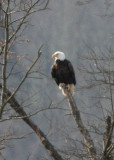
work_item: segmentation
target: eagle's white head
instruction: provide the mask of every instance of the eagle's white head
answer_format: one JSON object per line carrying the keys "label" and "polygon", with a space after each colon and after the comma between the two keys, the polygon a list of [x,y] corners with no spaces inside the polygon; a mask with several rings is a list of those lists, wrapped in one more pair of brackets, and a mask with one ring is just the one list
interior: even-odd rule
{"label": "eagle's white head", "polygon": [[61,60],[61,61],[65,60],[65,54],[62,52],[59,51],[55,52],[53,55],[52,53],[52,58],[55,58],[55,62],[57,60]]}

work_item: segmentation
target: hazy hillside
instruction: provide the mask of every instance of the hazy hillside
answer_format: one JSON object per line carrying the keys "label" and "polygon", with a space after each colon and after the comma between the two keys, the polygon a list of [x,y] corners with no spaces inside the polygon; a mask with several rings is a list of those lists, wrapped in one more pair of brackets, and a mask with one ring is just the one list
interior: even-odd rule
{"label": "hazy hillside", "polygon": [[[49,9],[45,11],[41,11],[33,15],[30,20],[30,24],[26,30],[21,38],[23,40],[29,40],[29,42],[23,42],[23,41],[18,44],[16,44],[13,50],[17,54],[13,56],[21,56],[22,58],[17,67],[21,71],[27,69],[30,63],[36,56],[39,47],[43,44],[42,52],[43,53],[39,62],[36,66],[36,70],[41,66],[40,72],[44,73],[42,74],[35,73],[32,75],[40,79],[34,79],[30,78],[25,82],[16,96],[20,98],[20,103],[22,103],[24,99],[32,95],[35,95],[32,98],[32,102],[30,98],[24,103],[21,105],[25,106],[29,103],[34,103],[30,106],[32,112],[36,109],[42,109],[48,107],[50,104],[51,100],[53,101],[52,105],[55,106],[59,102],[59,107],[65,110],[58,109],[48,110],[41,112],[31,118],[41,127],[41,128],[56,147],[63,147],[67,149],[68,143],[65,139],[64,134],[69,135],[74,138],[75,137],[80,136],[79,133],[74,132],[75,128],[73,127],[74,121],[71,116],[67,115],[71,112],[69,112],[67,103],[64,98],[60,91],[51,77],[50,72],[51,65],[53,64],[53,60],[51,57],[52,53],[58,50],[62,51],[66,54],[66,58],[70,59],[74,66],[76,74],[77,84],[75,89],[76,92],[74,97],[81,111],[98,113],[94,108],[86,108],[83,103],[82,98],[86,105],[92,105],[94,102],[94,100],[88,99],[88,95],[84,92],[78,91],[76,89],[83,83],[83,77],[77,68],[78,68],[80,64],[80,60],[78,59],[78,55],[85,55],[88,51],[87,45],[91,47],[97,51],[99,47],[103,52],[107,46],[112,46],[114,42],[114,38],[112,36],[114,33],[113,25],[114,27],[114,16],[112,17],[104,16],[113,14],[114,6],[114,1],[109,8],[106,9],[105,0],[94,0],[87,4],[81,5],[77,5],[77,0],[63,0],[65,1],[57,0],[51,0],[48,7]],[[34,159],[42,160],[44,159],[40,157],[47,156],[41,143],[39,142],[33,133],[26,138],[21,141],[19,140],[9,141],[8,147],[4,150],[5,158],[8,160],[27,160],[27,155],[31,154],[30,160],[36,160]],[[11,121],[6,121],[2,126],[5,131],[6,125],[14,129],[14,134],[18,137],[21,133],[22,135],[32,131],[20,120],[15,120]],[[13,87],[17,85],[22,78],[24,73],[20,73],[17,77],[16,75],[10,79],[9,86],[13,91]],[[95,90],[90,93],[94,96],[98,93]],[[87,124],[88,117],[82,116]],[[0,32],[0,36],[3,36],[1,30]],[[26,111],[29,111],[29,109],[25,107]]]}

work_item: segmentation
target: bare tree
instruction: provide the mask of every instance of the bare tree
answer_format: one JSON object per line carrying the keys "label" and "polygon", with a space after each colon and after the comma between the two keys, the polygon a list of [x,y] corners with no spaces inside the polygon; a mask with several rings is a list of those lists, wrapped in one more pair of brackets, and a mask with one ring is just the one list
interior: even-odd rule
{"label": "bare tree", "polygon": [[[79,138],[75,139],[70,137],[66,139],[70,141],[67,149],[61,148],[57,150],[54,145],[50,142],[45,133],[41,130],[39,126],[32,121],[30,117],[41,111],[38,110],[33,113],[29,113],[25,111],[19,100],[16,96],[25,81],[29,78],[31,74],[38,71],[34,69],[42,54],[42,46],[44,45],[39,46],[38,52],[36,57],[31,63],[24,73],[22,78],[19,83],[15,86],[13,92],[8,83],[13,74],[16,67],[21,57],[19,57],[13,61],[11,67],[9,67],[10,57],[13,53],[12,48],[19,40],[29,23],[29,21],[33,13],[46,10],[49,2],[49,0],[42,0],[44,1],[36,0],[5,0],[0,2],[0,10],[3,16],[1,17],[2,23],[1,27],[4,31],[4,38],[0,39],[0,51],[1,79],[0,86],[1,94],[0,117],[0,122],[2,123],[5,121],[13,119],[22,119],[32,130],[38,137],[46,150],[48,150],[52,158],[56,160],[67,160],[78,159],[86,160],[84,159],[97,160],[113,160],[114,141],[113,143],[114,113],[114,106],[113,102],[114,92],[114,64],[113,66],[114,58],[114,52],[112,48],[107,48],[108,54],[103,53],[100,50],[97,54],[93,49],[89,48],[89,54],[80,58],[83,63],[79,68],[79,72],[83,74],[83,78],[84,80],[82,84],[77,90],[82,91],[86,90],[86,91],[90,92],[94,90],[97,92],[94,96],[95,102],[95,106],[102,114],[98,115],[91,113],[84,113],[80,110],[78,105],[74,97],[63,87],[66,93],[66,99],[69,105],[71,113],[69,114],[74,118],[75,124],[77,129],[80,134]],[[5,141],[10,139],[10,135],[4,138],[2,135],[0,138],[0,150],[4,149]],[[87,126],[82,117],[82,114],[87,114],[92,116]],[[99,120],[103,127],[99,129],[98,120],[94,125],[92,122],[93,118]],[[17,115],[10,115],[10,112],[9,107],[7,110],[7,105],[13,109]],[[90,0],[83,3],[85,4],[91,2]],[[9,112],[9,114],[7,117],[6,111]],[[48,107],[49,110],[52,103]],[[15,72],[19,73],[19,70]]]}
{"label": "bare tree", "polygon": [[[114,141],[113,143],[114,118],[114,105],[113,107],[114,99],[113,100],[114,94],[113,88],[114,84],[114,69],[113,71],[114,56],[113,47],[107,48],[107,52],[105,53],[100,50],[96,51],[91,48],[88,46],[87,46],[89,49],[89,53],[85,56],[79,57],[83,63],[80,65],[79,70],[84,76],[83,76],[85,81],[82,86],[79,87],[81,91],[82,90],[90,91],[95,90],[97,91],[97,94],[93,97],[91,98],[94,98],[96,102],[94,104],[97,109],[101,110],[102,113],[99,118],[103,119],[102,120],[102,122],[100,122],[104,127],[104,134],[101,130],[100,132],[101,129],[96,127],[95,125],[93,128],[95,133],[101,136],[102,136],[102,140],[100,144],[101,146],[102,144],[102,149],[100,152],[99,160],[100,159],[104,160],[103,159],[111,160],[113,159]],[[107,103],[108,105],[108,106],[106,105]]]}
{"label": "bare tree", "polygon": [[[1,99],[0,116],[1,118],[3,110],[6,103],[5,104],[4,95],[5,91],[7,87],[6,81],[7,79],[7,61],[8,55],[12,46],[15,42],[22,34],[24,30],[29,23],[29,19],[28,21],[29,16],[35,12],[46,9],[49,2],[48,0],[47,1],[43,1],[43,3],[42,4],[39,0],[35,1],[30,1],[32,0],[26,1],[14,1],[13,3],[9,0],[7,1],[3,1],[2,7],[1,9],[4,14],[4,19],[3,24],[4,22],[4,28],[5,40],[1,47],[1,55],[3,55],[3,59],[1,63],[2,63],[2,86]],[[26,78],[27,77],[25,77],[15,91],[14,90],[13,96],[14,96]],[[21,13],[18,18],[15,16],[13,15],[17,13]],[[40,7],[42,8],[36,8],[36,6]],[[12,73],[12,68],[11,71]],[[11,74],[10,72],[9,75]],[[31,71],[31,68],[30,69]]]}

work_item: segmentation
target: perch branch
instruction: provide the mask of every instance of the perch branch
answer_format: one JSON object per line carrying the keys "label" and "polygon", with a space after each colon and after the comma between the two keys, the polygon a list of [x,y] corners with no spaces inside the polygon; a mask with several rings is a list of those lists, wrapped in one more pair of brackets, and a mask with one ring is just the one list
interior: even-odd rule
{"label": "perch branch", "polygon": [[86,146],[87,146],[90,159],[91,160],[97,160],[96,155],[96,150],[94,144],[88,131],[84,125],[81,118],[80,113],[80,111],[79,111],[75,101],[73,97],[70,92],[66,89],[64,85],[63,84],[62,88],[64,91],[66,95],[67,100],[71,111],[71,113],[73,116],[75,120],[76,124],[78,128],[78,129],[82,135],[84,139]]}

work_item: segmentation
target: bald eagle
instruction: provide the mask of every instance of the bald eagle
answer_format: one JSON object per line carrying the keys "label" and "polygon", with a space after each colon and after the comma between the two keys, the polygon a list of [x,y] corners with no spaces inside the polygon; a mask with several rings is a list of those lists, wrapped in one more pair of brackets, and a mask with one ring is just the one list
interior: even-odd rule
{"label": "bald eagle", "polygon": [[52,53],[52,58],[55,58],[54,64],[52,65],[51,72],[52,77],[55,81],[59,87],[62,91],[63,95],[65,95],[63,88],[62,90],[62,85],[64,84],[66,89],[73,95],[74,91],[74,85],[76,85],[75,73],[72,65],[70,61],[66,59],[65,58],[65,54],[62,52],[59,51],[55,52],[53,55]]}

